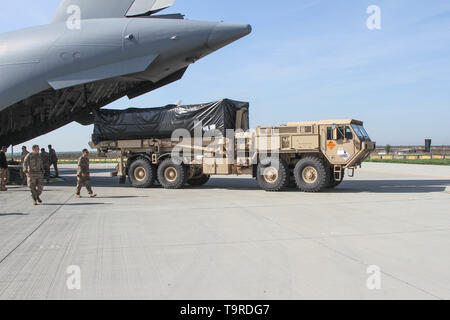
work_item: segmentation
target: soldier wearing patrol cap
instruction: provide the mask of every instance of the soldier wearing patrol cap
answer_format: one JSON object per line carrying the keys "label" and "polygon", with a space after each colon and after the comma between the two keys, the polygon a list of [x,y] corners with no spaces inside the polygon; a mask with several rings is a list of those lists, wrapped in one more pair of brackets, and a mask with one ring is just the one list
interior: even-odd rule
{"label": "soldier wearing patrol cap", "polygon": [[32,153],[28,154],[25,158],[23,168],[25,175],[26,173],[28,185],[31,191],[33,201],[35,206],[36,205],[43,202],[40,197],[43,191],[43,185],[44,167],[42,159],[39,153],[39,145],[34,145],[32,149]]}
{"label": "soldier wearing patrol cap", "polygon": [[93,191],[90,183],[89,160],[88,155],[89,157],[89,152],[86,148],[82,152],[82,156],[78,159],[77,178],[77,180],[76,197],[81,198],[81,194],[80,193],[83,186],[84,185],[85,185],[91,198],[93,198],[97,196]]}
{"label": "soldier wearing patrol cap", "polygon": [[55,173],[55,177],[59,177],[58,164],[58,158],[55,149],[53,149],[52,145],[48,145],[49,154],[50,158],[50,166],[53,166]]}

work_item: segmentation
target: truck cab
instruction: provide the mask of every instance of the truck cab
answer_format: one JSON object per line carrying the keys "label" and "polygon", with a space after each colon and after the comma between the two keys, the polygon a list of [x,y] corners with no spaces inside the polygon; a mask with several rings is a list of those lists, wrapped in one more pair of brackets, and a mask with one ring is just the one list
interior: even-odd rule
{"label": "truck cab", "polygon": [[[278,149],[281,157],[288,167],[295,168],[290,172],[291,180],[295,180],[298,187],[304,191],[314,192],[335,187],[342,182],[346,169],[353,177],[355,169],[375,150],[376,145],[371,140],[364,127],[363,122],[352,119],[341,119],[339,120],[328,120],[309,122],[291,122],[286,125],[275,127],[256,127],[256,135],[260,140],[271,139],[272,143],[269,149],[273,151]],[[257,143],[261,152],[261,145],[268,145],[259,141]]]}

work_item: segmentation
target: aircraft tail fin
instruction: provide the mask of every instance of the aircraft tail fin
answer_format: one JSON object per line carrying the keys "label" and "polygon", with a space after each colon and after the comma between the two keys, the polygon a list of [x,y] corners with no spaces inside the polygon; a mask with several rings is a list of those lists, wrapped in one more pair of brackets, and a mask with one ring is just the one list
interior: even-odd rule
{"label": "aircraft tail fin", "polygon": [[82,20],[92,19],[113,18],[133,17],[150,15],[170,7],[174,4],[175,0],[62,0],[51,21],[53,23],[64,22],[75,14],[79,14]]}

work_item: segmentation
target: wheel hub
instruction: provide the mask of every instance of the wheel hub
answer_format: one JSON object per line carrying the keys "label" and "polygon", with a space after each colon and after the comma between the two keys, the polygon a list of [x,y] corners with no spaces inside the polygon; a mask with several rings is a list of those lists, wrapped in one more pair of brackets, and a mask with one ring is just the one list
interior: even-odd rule
{"label": "wheel hub", "polygon": [[277,181],[279,175],[277,169],[273,167],[268,167],[264,169],[263,175],[265,180],[269,183],[273,183]]}
{"label": "wheel hub", "polygon": [[316,182],[318,178],[318,174],[317,170],[313,167],[311,166],[305,167],[302,173],[303,180],[307,183],[312,184]]}
{"label": "wheel hub", "polygon": [[171,167],[170,167],[166,169],[164,173],[165,179],[170,182],[174,182],[177,178],[177,170],[175,168]]}
{"label": "wheel hub", "polygon": [[146,170],[142,167],[137,167],[134,172],[134,175],[135,179],[141,182],[145,180],[147,175],[147,174]]}

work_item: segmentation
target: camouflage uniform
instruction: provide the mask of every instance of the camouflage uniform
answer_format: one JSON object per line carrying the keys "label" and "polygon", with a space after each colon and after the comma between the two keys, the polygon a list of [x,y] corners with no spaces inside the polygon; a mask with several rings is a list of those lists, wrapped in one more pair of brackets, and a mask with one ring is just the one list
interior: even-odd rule
{"label": "camouflage uniform", "polygon": [[0,171],[0,191],[7,191],[6,185],[8,181],[8,169],[5,169],[1,168]]}
{"label": "camouflage uniform", "polygon": [[39,154],[29,153],[25,158],[23,167],[24,173],[28,175],[27,179],[28,185],[31,191],[32,197],[35,202],[39,200],[43,190],[43,183],[44,167],[43,162]]}
{"label": "camouflage uniform", "polygon": [[80,194],[83,184],[85,185],[87,190],[88,190],[89,195],[93,196],[93,191],[91,187],[90,178],[89,165],[89,161],[88,157],[82,156],[78,159],[77,178],[77,184],[76,195],[80,195]]}
{"label": "camouflage uniform", "polygon": [[8,190],[6,186],[8,184],[10,177],[9,169],[0,169],[1,170],[0,175],[0,191],[6,191]]}
{"label": "camouflage uniform", "polygon": [[50,166],[54,165],[53,166],[55,171],[55,176],[58,177],[59,177],[59,173],[57,163],[58,165],[58,158],[55,150],[53,148],[49,150],[50,162]]}
{"label": "camouflage uniform", "polygon": [[27,151],[22,151],[21,156],[21,162],[20,175],[22,179],[22,185],[26,185],[27,183],[27,178],[24,172],[23,173],[23,168],[25,157],[30,153]]}
{"label": "camouflage uniform", "polygon": [[29,153],[28,151],[22,151],[21,156],[21,163],[23,164],[26,157]]}
{"label": "camouflage uniform", "polygon": [[49,153],[45,152],[41,152],[41,157],[43,162],[44,170],[44,178],[48,181],[50,177],[50,157]]}

